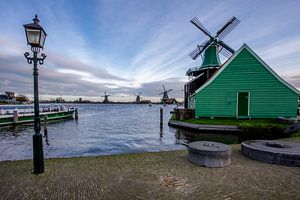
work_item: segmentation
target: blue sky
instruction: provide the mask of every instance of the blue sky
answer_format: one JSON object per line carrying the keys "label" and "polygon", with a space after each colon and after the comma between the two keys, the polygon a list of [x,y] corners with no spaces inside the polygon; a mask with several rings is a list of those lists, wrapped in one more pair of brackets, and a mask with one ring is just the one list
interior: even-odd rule
{"label": "blue sky", "polygon": [[104,90],[112,95],[111,99],[117,101],[127,101],[134,100],[135,94],[142,90],[143,99],[159,100],[162,86],[173,89],[169,96],[183,98],[182,88],[187,79],[185,72],[190,67],[201,65],[201,59],[194,61],[187,55],[199,44],[208,38],[189,22],[193,17],[197,17],[211,33],[215,33],[231,16],[236,16],[241,22],[235,29],[224,38],[225,42],[236,50],[244,43],[248,45],[281,76],[300,90],[300,18],[298,13],[300,6],[300,1],[244,1],[158,0],[119,0],[93,1],[67,0],[63,1],[1,0],[0,4],[2,24],[0,34],[0,93],[9,90],[30,96],[33,92],[32,81],[32,66],[27,64],[23,54],[31,49],[26,44],[23,24],[30,23],[35,14],[39,15],[40,23],[48,34],[44,50],[47,55],[44,65],[40,67],[40,93],[42,99],[61,96],[67,99],[75,99],[80,98],[101,101]]}

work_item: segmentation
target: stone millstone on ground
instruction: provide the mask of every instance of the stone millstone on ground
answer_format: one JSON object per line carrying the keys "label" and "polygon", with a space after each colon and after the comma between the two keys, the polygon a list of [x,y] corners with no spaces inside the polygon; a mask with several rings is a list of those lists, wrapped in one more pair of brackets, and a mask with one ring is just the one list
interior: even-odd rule
{"label": "stone millstone on ground", "polygon": [[188,148],[188,159],[193,163],[197,165],[200,165],[208,167],[224,167],[230,165],[231,161],[231,147],[228,145],[222,143],[207,141],[199,141],[195,142],[189,143]]}
{"label": "stone millstone on ground", "polygon": [[289,166],[300,167],[300,143],[296,143],[284,141],[276,140],[251,140],[249,141],[245,141],[241,143],[242,154],[250,158],[264,162],[283,165]]}
{"label": "stone millstone on ground", "polygon": [[234,199],[299,199],[300,195],[300,169],[296,167],[291,167],[269,164],[250,159],[240,154],[240,145],[232,145],[231,165],[224,168],[210,168],[198,166],[189,162],[187,158],[188,152],[184,150],[178,151],[107,156],[76,158],[46,159],[45,164],[46,170],[44,174],[38,175],[34,175],[30,173],[32,169],[32,160],[17,161],[11,162],[0,162],[0,199],[122,199]]}

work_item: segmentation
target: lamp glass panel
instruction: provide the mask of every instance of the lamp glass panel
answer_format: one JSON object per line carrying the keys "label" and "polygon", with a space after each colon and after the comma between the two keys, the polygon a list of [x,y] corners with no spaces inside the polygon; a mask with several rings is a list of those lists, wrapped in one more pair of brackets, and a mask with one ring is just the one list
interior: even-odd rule
{"label": "lamp glass panel", "polygon": [[46,37],[45,32],[43,31],[41,31],[41,37],[40,42],[40,46],[43,48]]}
{"label": "lamp glass panel", "polygon": [[40,32],[42,31],[35,29],[26,29],[26,31],[29,45],[30,44],[39,45],[40,39]]}

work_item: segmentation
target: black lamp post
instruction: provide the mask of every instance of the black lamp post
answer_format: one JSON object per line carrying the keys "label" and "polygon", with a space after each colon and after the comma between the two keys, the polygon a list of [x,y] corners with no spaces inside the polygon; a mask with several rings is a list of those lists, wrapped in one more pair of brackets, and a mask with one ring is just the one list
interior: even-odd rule
{"label": "black lamp post", "polygon": [[24,55],[26,58],[28,63],[31,64],[33,63],[34,88],[34,114],[35,112],[34,121],[34,127],[35,133],[33,136],[33,150],[34,172],[35,174],[44,173],[44,162],[43,145],[42,136],[40,132],[40,127],[39,104],[38,81],[38,66],[37,68],[38,63],[42,65],[46,56],[45,54],[41,54],[42,58],[38,58],[38,54],[41,48],[43,48],[45,41],[47,35],[43,28],[39,24],[39,20],[36,14],[34,20],[33,18],[33,23],[22,25],[24,26],[27,40],[27,44],[29,44],[33,53],[33,57],[29,57],[29,53],[27,51]]}

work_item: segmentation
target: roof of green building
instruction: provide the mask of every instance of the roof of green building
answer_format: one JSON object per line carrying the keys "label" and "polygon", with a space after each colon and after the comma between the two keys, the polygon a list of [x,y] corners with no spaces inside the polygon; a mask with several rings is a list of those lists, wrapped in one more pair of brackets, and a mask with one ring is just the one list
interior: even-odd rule
{"label": "roof of green building", "polygon": [[[239,50],[235,52],[235,54],[228,59],[215,73],[208,81],[195,91],[195,93],[198,93],[212,83],[222,72],[237,56],[241,51],[245,49],[255,57],[269,72],[283,84],[295,93],[300,94],[300,93],[298,90],[283,79],[275,72],[273,71],[271,67],[266,64],[248,45],[244,44],[239,48]],[[192,94],[191,96],[193,96]]]}

